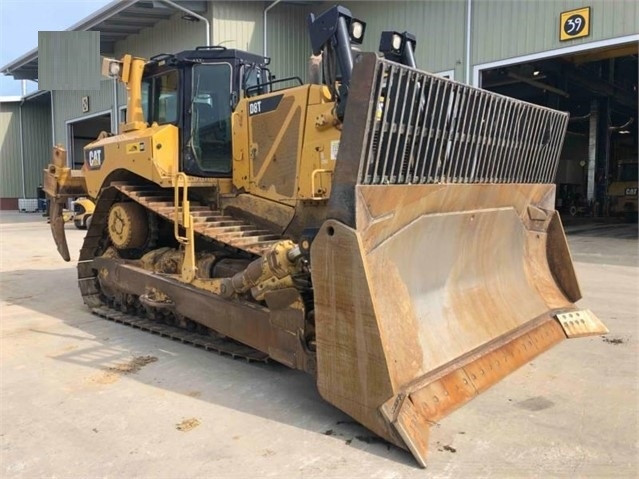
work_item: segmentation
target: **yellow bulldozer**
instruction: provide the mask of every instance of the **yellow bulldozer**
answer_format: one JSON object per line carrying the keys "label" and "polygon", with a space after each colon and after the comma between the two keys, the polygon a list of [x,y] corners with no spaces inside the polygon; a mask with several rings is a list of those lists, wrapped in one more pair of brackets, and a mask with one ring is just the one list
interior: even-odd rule
{"label": "yellow bulldozer", "polygon": [[628,221],[636,221],[638,210],[638,181],[639,165],[636,157],[618,161],[617,170],[615,177],[608,187],[609,211],[609,216],[623,216]]}
{"label": "yellow bulldozer", "polygon": [[425,466],[430,426],[562,339],[607,332],[605,326],[590,312],[574,305],[581,296],[560,218],[554,208],[554,177],[569,115],[441,78],[392,59],[411,58],[416,41],[396,33],[387,38],[388,56],[360,52],[352,46],[361,43],[366,25],[342,7],[334,7],[308,21],[314,55],[321,55],[321,83],[291,85],[272,78],[266,57],[217,46],[144,59],[132,57],[104,61],[103,71],[125,83],[128,91],[127,115],[118,135],[104,136],[85,147],[82,170],[68,168],[64,150],[58,147],[45,174],[45,189],[52,203],[51,229],[62,258],[70,260],[60,212],[67,197],[88,196],[96,205],[78,260],[78,281],[83,300],[94,314],[252,361],[272,360],[314,375],[322,397],[389,442],[411,451],[418,462]]}

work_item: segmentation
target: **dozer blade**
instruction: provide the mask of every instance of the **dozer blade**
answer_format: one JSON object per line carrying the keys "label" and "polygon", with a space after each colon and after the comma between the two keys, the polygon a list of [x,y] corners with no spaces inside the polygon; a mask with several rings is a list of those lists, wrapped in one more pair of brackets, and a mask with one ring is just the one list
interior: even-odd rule
{"label": "dozer blade", "polygon": [[324,398],[387,440],[411,451],[419,463],[425,466],[430,426],[548,348],[568,337],[606,333],[606,328],[594,315],[573,305],[581,296],[560,219],[554,208],[554,178],[567,122],[565,114],[465,86],[382,60],[371,54],[361,54],[356,61],[329,206],[329,217],[312,243],[311,258],[317,340],[318,388]]}
{"label": "dozer blade", "polygon": [[56,145],[53,149],[51,162],[43,173],[44,188],[49,202],[50,229],[58,251],[65,261],[71,261],[65,232],[65,223],[63,215],[63,209],[68,199],[87,195],[86,180],[81,171],[73,170],[67,166],[66,149]]}

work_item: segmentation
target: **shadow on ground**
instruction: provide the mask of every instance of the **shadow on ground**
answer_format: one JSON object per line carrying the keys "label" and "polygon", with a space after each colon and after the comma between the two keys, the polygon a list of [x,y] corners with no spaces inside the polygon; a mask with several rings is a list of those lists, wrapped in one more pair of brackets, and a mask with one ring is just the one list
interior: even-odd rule
{"label": "shadow on ground", "polygon": [[[313,377],[272,362],[265,364],[253,363],[231,358],[183,344],[94,316],[84,306],[77,287],[74,268],[58,269],[29,269],[4,272],[0,281],[0,299],[7,305],[16,305],[54,318],[78,331],[77,333],[59,332],[47,327],[30,327],[25,314],[25,328],[16,328],[7,335],[26,330],[31,333],[69,339],[70,346],[50,356],[57,361],[62,361],[94,370],[91,376],[94,382],[106,384],[117,381],[118,377],[123,375],[150,385],[238,411],[332,437],[343,442],[345,447],[354,447],[406,465],[418,467],[409,453],[389,444],[322,399],[317,391]],[[63,294],[44,285],[55,285],[64,290]],[[75,289],[77,294],[69,294],[70,289]]]}

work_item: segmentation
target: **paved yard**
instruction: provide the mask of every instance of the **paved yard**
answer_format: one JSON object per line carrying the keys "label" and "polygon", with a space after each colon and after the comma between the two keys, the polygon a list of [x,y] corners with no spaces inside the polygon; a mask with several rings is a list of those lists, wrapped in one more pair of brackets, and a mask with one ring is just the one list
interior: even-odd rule
{"label": "paved yard", "polygon": [[[275,364],[255,365],[233,360],[97,318],[86,311],[76,287],[74,263],[64,263],[58,256],[43,217],[33,214],[1,213],[0,218],[0,448],[0,477],[27,477],[220,477],[224,478],[269,477],[295,478],[330,477],[394,478],[407,477],[638,477],[638,353],[639,285],[636,225],[579,222],[568,224],[569,239],[585,298],[580,304],[595,311],[611,330],[609,336],[567,341],[528,364],[433,428],[429,469],[419,469],[410,454],[381,442],[319,397],[311,377]],[[67,225],[70,249],[77,256],[84,233]]]}

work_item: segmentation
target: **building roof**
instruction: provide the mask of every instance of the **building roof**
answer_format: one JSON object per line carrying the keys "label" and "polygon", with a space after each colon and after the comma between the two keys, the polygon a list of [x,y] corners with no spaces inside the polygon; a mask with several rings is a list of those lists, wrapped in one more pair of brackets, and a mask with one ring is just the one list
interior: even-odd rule
{"label": "building roof", "polygon": [[[115,0],[96,12],[70,27],[66,31],[100,31],[100,50],[102,55],[113,55],[115,42],[122,40],[131,35],[139,33],[143,29],[156,25],[159,21],[167,19],[178,11],[160,0],[151,1],[145,0]],[[25,79],[32,80],[38,80],[38,49],[36,48],[0,68],[0,73],[13,76],[17,80]],[[176,2],[188,9],[200,14],[206,11],[206,1],[189,1],[177,0]]]}

